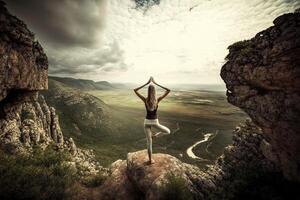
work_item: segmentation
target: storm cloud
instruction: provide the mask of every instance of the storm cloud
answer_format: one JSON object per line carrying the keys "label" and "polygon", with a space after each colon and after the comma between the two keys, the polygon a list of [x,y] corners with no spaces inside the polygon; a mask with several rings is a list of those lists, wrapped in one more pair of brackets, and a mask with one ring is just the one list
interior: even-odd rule
{"label": "storm cloud", "polygon": [[103,30],[105,27],[106,0],[25,0],[6,0],[7,7],[11,12],[24,21],[35,34],[37,39],[40,41],[48,57],[49,63],[49,74],[56,76],[74,76],[95,79],[101,79],[101,75],[106,74],[126,71],[128,67],[124,62],[123,52],[116,40],[103,40]]}
{"label": "storm cloud", "polygon": [[103,26],[105,14],[105,8],[104,10],[105,2],[102,0],[89,0],[87,1],[77,0],[6,0],[9,9],[28,24],[31,29],[35,32],[38,38],[49,45],[51,44],[57,46],[85,46],[85,47],[93,45],[98,38],[97,37]]}
{"label": "storm cloud", "polygon": [[88,49],[90,50],[84,49],[78,49],[70,56],[69,52],[52,52],[49,57],[49,61],[52,67],[49,69],[49,73],[55,75],[67,75],[67,76],[71,74],[76,75],[80,74],[83,75],[90,75],[94,73],[105,72],[119,71],[123,71],[127,69],[127,67],[121,58],[122,58],[123,52],[120,48],[118,44],[115,42],[105,46],[99,49],[94,50]]}

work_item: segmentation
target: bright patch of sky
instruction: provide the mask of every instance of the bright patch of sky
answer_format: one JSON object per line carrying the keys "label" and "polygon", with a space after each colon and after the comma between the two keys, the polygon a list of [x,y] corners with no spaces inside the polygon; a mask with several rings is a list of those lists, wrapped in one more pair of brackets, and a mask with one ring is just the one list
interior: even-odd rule
{"label": "bright patch of sky", "polygon": [[153,76],[158,80],[165,83],[200,83],[202,84],[223,83],[219,75],[221,67],[228,52],[227,47],[234,42],[251,38],[258,32],[271,26],[274,19],[281,14],[294,11],[300,2],[295,1],[273,0],[213,0],[209,1],[203,0],[161,0],[160,5],[154,5],[147,9],[135,9],[135,2],[128,0],[112,0],[107,2],[106,23],[103,34],[103,41],[106,43],[112,43],[117,42],[120,48],[123,52],[124,62],[127,66],[127,70],[123,71],[117,71],[108,73],[105,79],[109,79],[116,82],[144,82],[149,76]]}

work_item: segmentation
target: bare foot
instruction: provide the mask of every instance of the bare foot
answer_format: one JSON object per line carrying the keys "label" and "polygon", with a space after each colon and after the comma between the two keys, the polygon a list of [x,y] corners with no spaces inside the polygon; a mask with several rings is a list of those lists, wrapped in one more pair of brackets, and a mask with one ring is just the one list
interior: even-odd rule
{"label": "bare foot", "polygon": [[157,133],[153,134],[152,135],[152,139],[157,138],[160,132]]}
{"label": "bare foot", "polygon": [[150,165],[155,163],[155,162],[152,158],[150,162],[150,160],[146,163]]}

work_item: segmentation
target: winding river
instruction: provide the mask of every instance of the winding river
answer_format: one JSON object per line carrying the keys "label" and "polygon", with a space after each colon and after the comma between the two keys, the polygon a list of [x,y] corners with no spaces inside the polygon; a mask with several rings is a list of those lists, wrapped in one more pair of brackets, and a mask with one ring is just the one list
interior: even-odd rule
{"label": "winding river", "polygon": [[190,158],[203,160],[204,159],[197,156],[193,153],[193,148],[194,148],[198,145],[204,142],[208,141],[208,139],[214,134],[210,133],[206,133],[205,135],[204,133],[204,139],[201,140],[195,143],[186,150],[186,151],[187,154]]}

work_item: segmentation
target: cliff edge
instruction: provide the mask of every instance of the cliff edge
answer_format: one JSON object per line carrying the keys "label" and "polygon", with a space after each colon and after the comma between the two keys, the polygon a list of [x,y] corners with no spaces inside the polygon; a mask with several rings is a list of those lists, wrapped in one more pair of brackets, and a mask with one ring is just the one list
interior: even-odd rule
{"label": "cliff edge", "polygon": [[102,199],[154,199],[162,199],[162,193],[159,188],[167,181],[167,176],[170,174],[183,178],[185,186],[195,193],[192,182],[193,177],[196,178],[198,172],[200,172],[197,167],[184,163],[170,155],[158,153],[153,155],[154,163],[150,165],[148,162],[148,157],[147,150],[143,150],[127,154],[127,160],[118,160],[111,165],[110,170],[111,175],[101,187],[102,195]]}
{"label": "cliff edge", "polygon": [[300,109],[299,105],[300,99],[300,13],[299,10],[294,13],[285,14],[273,20],[274,26],[258,33],[252,39],[236,43],[230,46],[226,64],[222,67],[221,76],[226,84],[228,102],[243,109],[259,127],[261,127],[265,137],[264,146],[265,150],[264,155],[279,166],[286,177],[292,180],[300,181]]}

